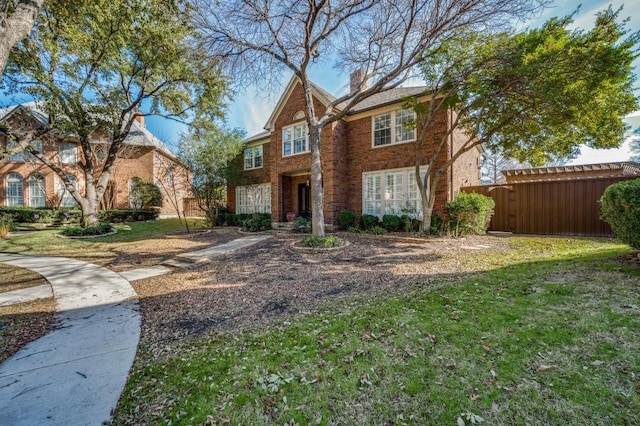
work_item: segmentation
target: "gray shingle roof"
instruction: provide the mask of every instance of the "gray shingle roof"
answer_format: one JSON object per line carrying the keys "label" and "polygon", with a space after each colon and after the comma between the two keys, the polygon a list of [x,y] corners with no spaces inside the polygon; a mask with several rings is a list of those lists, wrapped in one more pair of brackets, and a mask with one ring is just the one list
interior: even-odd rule
{"label": "gray shingle roof", "polygon": [[[348,114],[351,115],[360,112],[390,104],[400,101],[405,96],[417,96],[425,94],[427,87],[425,86],[419,86],[417,87],[403,87],[395,88],[375,94],[364,100],[358,103],[352,107]],[[338,106],[340,108],[344,108],[347,104],[343,103]]]}
{"label": "gray shingle roof", "polygon": [[[125,139],[124,144],[132,146],[138,146],[153,147],[168,156],[175,159],[175,155],[167,145],[161,141],[142,125],[136,121],[134,121],[130,131]],[[19,107],[26,109],[40,124],[45,125],[48,121],[48,114],[43,110],[42,105],[35,101],[0,109],[0,121]]]}

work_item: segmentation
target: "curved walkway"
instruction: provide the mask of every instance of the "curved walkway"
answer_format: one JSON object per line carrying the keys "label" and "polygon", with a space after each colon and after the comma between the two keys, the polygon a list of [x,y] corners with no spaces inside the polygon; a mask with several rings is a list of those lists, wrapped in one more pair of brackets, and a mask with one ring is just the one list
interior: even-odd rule
{"label": "curved walkway", "polygon": [[112,408],[116,406],[134,359],[140,334],[140,320],[136,300],[127,300],[137,296],[128,281],[116,273],[99,266],[67,258],[14,255],[0,253],[0,262],[33,270],[44,276],[51,284],[56,301],[56,318],[58,325],[55,330],[28,345],[0,366],[0,425],[99,425],[110,419]]}

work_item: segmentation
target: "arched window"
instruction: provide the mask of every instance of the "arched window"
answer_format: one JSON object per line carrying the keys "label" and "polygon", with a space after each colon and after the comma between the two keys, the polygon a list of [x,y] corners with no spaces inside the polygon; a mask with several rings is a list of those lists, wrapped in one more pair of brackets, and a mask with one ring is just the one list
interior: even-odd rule
{"label": "arched window", "polygon": [[303,111],[301,109],[294,114],[293,119],[295,121],[300,120],[306,117]]}
{"label": "arched window", "polygon": [[[77,206],[77,203],[69,191],[67,190],[63,181],[59,179],[59,186],[58,193],[60,197],[60,207],[73,207]],[[72,175],[66,175],[71,182],[74,188],[77,190],[78,186],[76,177]]]}
{"label": "arched window", "polygon": [[6,179],[7,199],[7,206],[24,206],[24,184],[23,179],[21,175],[17,173],[10,173]]}
{"label": "arched window", "polygon": [[29,176],[28,181],[28,207],[45,207],[45,179],[40,173],[36,173]]}

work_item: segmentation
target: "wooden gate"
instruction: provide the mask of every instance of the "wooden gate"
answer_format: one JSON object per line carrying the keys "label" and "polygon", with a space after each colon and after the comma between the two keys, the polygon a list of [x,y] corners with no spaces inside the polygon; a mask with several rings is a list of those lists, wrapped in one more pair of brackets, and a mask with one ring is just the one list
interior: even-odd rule
{"label": "wooden gate", "polygon": [[521,182],[509,184],[466,187],[460,189],[465,192],[475,192],[492,197],[496,204],[495,210],[489,230],[511,232],[519,234],[573,235],[594,236],[612,236],[611,227],[600,218],[600,199],[607,187],[613,183],[638,178],[634,177],[615,177],[537,182]]}

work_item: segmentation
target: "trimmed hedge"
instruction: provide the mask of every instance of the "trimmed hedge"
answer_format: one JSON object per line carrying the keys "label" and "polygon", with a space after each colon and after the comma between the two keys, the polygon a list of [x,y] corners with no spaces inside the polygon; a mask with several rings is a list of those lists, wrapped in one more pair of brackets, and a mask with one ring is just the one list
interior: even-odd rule
{"label": "trimmed hedge", "polygon": [[369,230],[376,226],[378,226],[379,222],[378,217],[373,215],[365,214],[360,217],[359,224],[361,228],[365,230]]}
{"label": "trimmed hedge", "polygon": [[614,233],[618,239],[636,249],[640,249],[640,179],[621,182],[611,185],[606,189],[600,200],[601,206],[601,218],[609,223]]}
{"label": "trimmed hedge", "polygon": [[0,207],[0,214],[4,214],[11,215],[15,223],[40,223],[67,222],[79,222],[82,215],[81,211],[77,209],[63,209],[55,210],[48,208],[16,207]]}
{"label": "trimmed hedge", "polygon": [[250,215],[250,218],[244,220],[243,225],[248,231],[255,232],[268,230],[272,229],[271,215],[263,213],[255,213]]}
{"label": "trimmed hedge", "polygon": [[388,231],[392,232],[397,231],[403,228],[404,222],[403,218],[401,216],[385,214],[382,218],[382,227]]}
{"label": "trimmed hedge", "polygon": [[64,227],[61,231],[61,234],[68,236],[97,236],[107,234],[111,232],[113,228],[110,223],[101,223],[96,226],[83,228],[78,225],[72,225]]}
{"label": "trimmed hedge", "polygon": [[446,210],[450,216],[450,229],[458,235],[471,234],[484,234],[488,228],[495,204],[492,198],[473,192],[471,193],[459,193],[453,201],[447,203]]}
{"label": "trimmed hedge", "polygon": [[146,210],[126,209],[121,210],[103,210],[98,213],[98,219],[102,222],[118,223],[129,222],[156,220],[158,216],[158,212],[155,210]]}
{"label": "trimmed hedge", "polygon": [[340,212],[338,219],[338,224],[340,229],[345,230],[349,229],[349,228],[354,226],[355,221],[356,217],[355,215],[356,214],[351,211],[347,210],[344,210]]}

